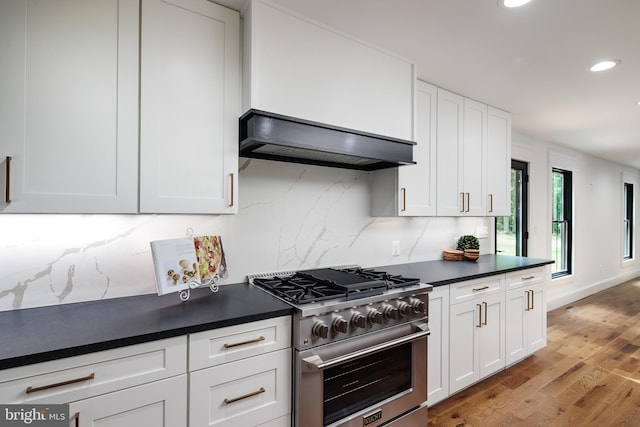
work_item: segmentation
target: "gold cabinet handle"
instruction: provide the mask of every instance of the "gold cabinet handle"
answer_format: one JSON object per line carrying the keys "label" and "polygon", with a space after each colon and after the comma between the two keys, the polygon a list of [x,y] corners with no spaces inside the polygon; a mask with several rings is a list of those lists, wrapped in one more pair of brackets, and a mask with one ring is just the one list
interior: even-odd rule
{"label": "gold cabinet handle", "polygon": [[472,288],[473,292],[476,292],[484,290],[489,289],[489,287],[490,286],[486,285],[480,288]]}
{"label": "gold cabinet handle", "polygon": [[230,404],[244,399],[258,395],[265,392],[266,391],[264,387],[260,387],[260,389],[256,391],[240,396],[233,398],[225,398],[224,401],[225,404]]}
{"label": "gold cabinet handle", "polygon": [[493,195],[491,194],[489,194],[489,203],[490,201],[489,213],[492,213],[493,211]]}
{"label": "gold cabinet handle", "polygon": [[6,182],[5,200],[6,204],[11,203],[10,190],[10,178],[11,174],[10,171],[10,166],[12,158],[11,156],[6,156],[6,175],[5,184]]}
{"label": "gold cabinet handle", "polygon": [[32,393],[36,392],[50,389],[66,385],[87,381],[95,379],[95,373],[92,373],[84,377],[69,380],[56,383],[43,386],[33,387],[29,386],[26,390],[26,393]]}
{"label": "gold cabinet handle", "polygon": [[469,212],[470,210],[470,193],[466,193],[467,200],[467,204],[465,212]]}
{"label": "gold cabinet handle", "polygon": [[226,348],[226,349],[244,345],[246,345],[263,341],[267,339],[263,336],[258,337],[258,338],[241,342],[228,344],[226,343],[224,344],[224,348]]}
{"label": "gold cabinet handle", "polygon": [[476,306],[478,309],[478,323],[476,326],[477,328],[481,328],[482,326],[482,308],[481,304],[476,304]]}
{"label": "gold cabinet handle", "polygon": [[535,278],[535,276],[531,275],[533,276],[523,277],[522,276],[521,280],[530,280]]}
{"label": "gold cabinet handle", "polygon": [[464,193],[462,192],[460,193],[461,199],[461,203],[460,212],[464,212],[465,210],[465,204]]}
{"label": "gold cabinet handle", "polygon": [[234,173],[230,173],[230,205],[228,206],[233,207],[234,205]]}
{"label": "gold cabinet handle", "polygon": [[486,302],[483,302],[484,310],[484,322],[481,324],[486,325],[487,325],[487,318],[488,306]]}
{"label": "gold cabinet handle", "polygon": [[531,310],[534,310],[535,306],[534,295],[535,295],[533,290],[528,291],[530,292],[531,296]]}
{"label": "gold cabinet handle", "polygon": [[403,187],[401,189],[403,196],[403,203],[401,211],[403,212],[406,211],[406,189],[407,188]]}

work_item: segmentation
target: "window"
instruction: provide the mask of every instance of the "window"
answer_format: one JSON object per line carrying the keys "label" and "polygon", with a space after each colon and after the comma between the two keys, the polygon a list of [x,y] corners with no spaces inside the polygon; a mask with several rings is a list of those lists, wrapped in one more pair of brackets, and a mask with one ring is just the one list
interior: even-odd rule
{"label": "window", "polygon": [[624,183],[623,204],[624,217],[623,218],[624,242],[624,250],[623,259],[628,260],[633,258],[633,234],[634,230],[633,217],[634,206],[633,193],[633,184],[629,183]]}
{"label": "window", "polygon": [[495,231],[496,253],[506,255],[527,256],[527,241],[528,237],[527,226],[528,198],[528,163],[512,160],[511,163],[511,215],[507,217],[496,217],[495,222]]}
{"label": "window", "polygon": [[552,266],[552,278],[568,275],[572,273],[572,176],[572,172],[554,168],[552,171],[552,257],[555,262]]}

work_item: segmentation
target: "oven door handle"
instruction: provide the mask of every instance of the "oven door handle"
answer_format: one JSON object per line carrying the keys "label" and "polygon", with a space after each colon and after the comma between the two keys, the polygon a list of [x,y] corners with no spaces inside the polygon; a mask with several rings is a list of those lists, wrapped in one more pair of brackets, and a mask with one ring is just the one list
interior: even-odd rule
{"label": "oven door handle", "polygon": [[318,355],[314,355],[303,359],[302,369],[306,372],[314,372],[340,365],[365,356],[379,352],[398,346],[418,340],[430,335],[430,331],[426,323],[420,323],[415,325],[419,330],[419,332],[408,335],[354,352],[332,359],[325,361]]}

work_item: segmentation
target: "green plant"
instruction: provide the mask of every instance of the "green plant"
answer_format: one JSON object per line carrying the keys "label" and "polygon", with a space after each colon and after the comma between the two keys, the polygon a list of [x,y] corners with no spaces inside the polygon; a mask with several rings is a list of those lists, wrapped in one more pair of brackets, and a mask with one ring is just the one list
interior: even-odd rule
{"label": "green plant", "polygon": [[471,235],[463,235],[458,239],[457,244],[457,249],[460,250],[475,249],[479,249],[479,242],[477,238],[475,236]]}

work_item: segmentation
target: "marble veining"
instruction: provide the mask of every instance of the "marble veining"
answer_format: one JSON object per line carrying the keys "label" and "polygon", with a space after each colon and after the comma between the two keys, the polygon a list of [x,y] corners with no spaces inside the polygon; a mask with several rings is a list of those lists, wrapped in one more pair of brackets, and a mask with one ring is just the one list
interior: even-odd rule
{"label": "marble veining", "polygon": [[[370,266],[439,259],[442,249],[453,246],[455,236],[474,232],[479,225],[489,226],[489,218],[375,218],[370,216],[369,173],[357,171],[256,160],[241,159],[239,170],[239,212],[234,215],[0,215],[0,310],[7,310],[152,293],[156,292],[149,241],[180,237],[188,234],[221,234],[230,275],[222,284],[244,282],[247,274],[353,263]],[[391,257],[391,240],[401,241],[401,256]],[[490,243],[487,238],[480,242],[488,252]]]}

